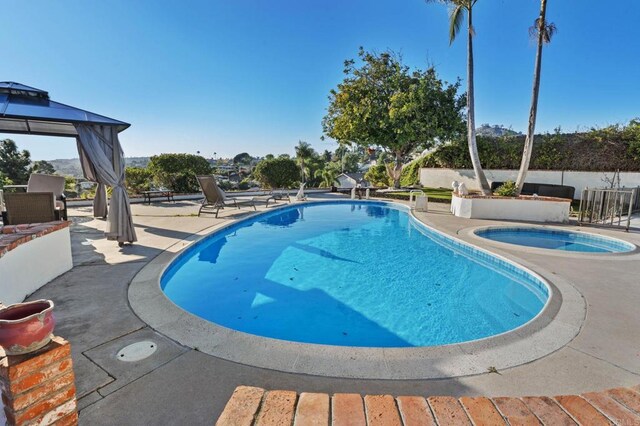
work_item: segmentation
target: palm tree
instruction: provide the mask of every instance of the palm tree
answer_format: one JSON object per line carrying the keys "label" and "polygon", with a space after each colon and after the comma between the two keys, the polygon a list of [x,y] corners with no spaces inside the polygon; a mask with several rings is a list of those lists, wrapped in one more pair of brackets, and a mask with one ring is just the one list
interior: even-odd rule
{"label": "palm tree", "polygon": [[339,173],[335,167],[327,166],[322,169],[315,170],[314,177],[321,179],[320,187],[330,187],[334,186],[337,177]]}
{"label": "palm tree", "polygon": [[305,170],[306,172],[304,161],[309,158],[313,156],[314,150],[309,143],[303,141],[299,141],[298,145],[295,147],[296,157],[300,165],[301,169],[301,180],[303,184],[305,181]]}
{"label": "palm tree", "polygon": [[484,195],[491,195],[490,187],[482,169],[479,157],[476,138],[474,104],[474,73],[473,50],[473,39],[474,31],[472,19],[472,14],[473,8],[478,0],[425,0],[429,3],[436,2],[446,4],[452,7],[450,15],[450,25],[449,32],[450,44],[452,44],[459,32],[462,26],[464,18],[464,11],[466,11],[468,19],[467,81],[468,85],[467,92],[467,110],[468,140],[470,155],[474,171]]}
{"label": "palm tree", "polygon": [[534,70],[533,87],[532,100],[530,108],[529,120],[521,164],[516,182],[518,196],[522,190],[526,177],[532,154],[536,121],[541,70],[542,53],[543,45],[550,42],[556,31],[554,23],[546,24],[546,8],[547,0],[541,0],[540,16],[534,21],[534,25],[529,29],[530,35],[537,38],[537,49]]}

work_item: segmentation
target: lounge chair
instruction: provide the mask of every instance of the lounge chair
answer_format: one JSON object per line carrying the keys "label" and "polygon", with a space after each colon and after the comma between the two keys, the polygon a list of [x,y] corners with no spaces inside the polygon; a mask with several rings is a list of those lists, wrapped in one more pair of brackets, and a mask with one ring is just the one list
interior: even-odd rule
{"label": "lounge chair", "polygon": [[51,222],[60,219],[55,208],[54,199],[51,192],[35,192],[23,193],[4,193],[6,211],[2,212],[3,225],[13,225],[33,223]]}
{"label": "lounge chair", "polygon": [[272,202],[276,205],[278,200],[287,200],[290,204],[291,198],[288,190],[284,189],[277,189],[261,195],[254,197],[255,201],[265,201],[265,207],[268,207],[270,201],[274,201]]}
{"label": "lounge chair", "polygon": [[64,194],[65,183],[65,179],[63,176],[59,176],[42,174],[33,174],[31,174],[27,185],[27,193],[38,192],[40,193],[45,192],[53,193],[55,204],[55,209],[59,211],[59,216],[64,220],[68,220],[66,198]]}
{"label": "lounge chair", "polygon": [[270,195],[274,201],[279,200],[283,200],[286,198],[289,203],[291,202],[291,198],[289,192],[289,190],[285,189],[276,189],[278,190],[273,190]]}
{"label": "lounge chair", "polygon": [[254,210],[257,210],[255,203],[255,198],[239,198],[227,196],[218,186],[213,176],[196,176],[204,196],[201,206],[199,210],[198,217],[204,211],[215,209],[215,217],[218,217],[219,210],[224,208],[226,206],[233,206],[239,209],[241,205],[249,205],[253,206]]}

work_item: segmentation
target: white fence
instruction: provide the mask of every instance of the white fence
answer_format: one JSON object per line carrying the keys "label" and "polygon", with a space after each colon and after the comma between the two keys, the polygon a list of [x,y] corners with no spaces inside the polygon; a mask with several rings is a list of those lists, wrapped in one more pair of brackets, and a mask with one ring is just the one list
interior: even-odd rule
{"label": "white fence", "polygon": [[[580,199],[584,188],[599,188],[610,187],[610,181],[614,178],[615,172],[592,172],[570,171],[547,171],[533,170],[528,172],[526,182],[573,186],[575,189],[574,199]],[[464,182],[469,189],[479,189],[472,169],[420,168],[420,183],[424,186],[450,188],[453,181]],[[497,181],[516,180],[518,172],[517,170],[484,170],[489,182]],[[620,187],[635,187],[640,186],[640,172],[619,172]],[[616,187],[618,182],[616,176]]]}

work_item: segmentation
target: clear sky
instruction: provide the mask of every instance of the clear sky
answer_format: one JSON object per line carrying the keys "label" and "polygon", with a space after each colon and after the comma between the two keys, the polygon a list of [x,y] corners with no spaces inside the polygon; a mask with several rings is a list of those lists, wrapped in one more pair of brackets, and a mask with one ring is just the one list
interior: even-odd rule
{"label": "clear sky", "polygon": [[[52,99],[131,123],[131,128],[120,134],[126,156],[151,155],[164,152],[200,152],[206,156],[232,156],[245,150],[254,155],[290,153],[299,139],[308,141],[318,150],[335,149],[336,145],[320,139],[328,92],[342,80],[342,61],[355,57],[359,46],[380,51],[390,49],[402,53],[408,66],[424,68],[434,64],[442,78],[451,81],[466,74],[466,44],[463,36],[449,47],[447,7],[418,0],[215,0],[202,1],[126,0],[3,0],[2,54],[0,81],[15,81],[49,91]],[[544,53],[538,131],[550,131],[560,125],[566,132],[625,121],[640,115],[640,2],[633,0],[610,3],[592,0],[548,0],[548,20],[556,23],[559,31]],[[527,122],[535,47],[527,32],[539,11],[539,0],[480,0],[475,8],[476,98],[476,122],[510,126],[523,132]],[[33,159],[76,158],[75,143],[72,139],[1,135],[15,139],[21,148],[30,149]]]}

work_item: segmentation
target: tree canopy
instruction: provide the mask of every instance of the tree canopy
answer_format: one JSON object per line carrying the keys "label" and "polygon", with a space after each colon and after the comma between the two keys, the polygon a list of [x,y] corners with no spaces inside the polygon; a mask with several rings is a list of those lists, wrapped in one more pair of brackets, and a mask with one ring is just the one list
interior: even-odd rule
{"label": "tree canopy", "polygon": [[400,169],[406,156],[417,149],[422,149],[432,146],[435,142],[459,138],[465,130],[464,109],[466,102],[465,96],[458,94],[460,82],[450,84],[438,78],[435,68],[410,70],[402,61],[400,56],[392,52],[372,53],[360,48],[359,55],[360,66],[356,66],[356,60],[346,60],[344,68],[345,79],[329,94],[330,103],[322,123],[324,134],[342,143],[355,144],[365,147],[376,146],[395,154],[396,170]]}
{"label": "tree canopy", "polygon": [[56,171],[53,165],[47,161],[45,160],[38,160],[33,163],[32,170],[34,173],[43,174],[47,174],[51,175],[56,173]]}
{"label": "tree canopy", "polygon": [[0,141],[0,174],[4,176],[4,180],[10,181],[16,184],[26,184],[29,177],[31,160],[29,151],[25,150],[19,151],[15,142],[10,139],[5,139]]}
{"label": "tree canopy", "polygon": [[254,177],[262,184],[273,189],[280,188],[287,188],[291,187],[299,180],[300,174],[299,168],[294,160],[282,156],[280,157],[268,160],[266,159],[259,162],[254,170]]}
{"label": "tree canopy", "polygon": [[157,183],[170,189],[176,192],[182,192],[186,193],[198,191],[199,187],[195,175],[205,175],[211,173],[211,167],[207,160],[202,156],[190,154],[161,154],[156,156],[151,156],[148,166],[149,171],[153,174]]}
{"label": "tree canopy", "polygon": [[236,164],[246,165],[250,164],[253,159],[253,157],[249,154],[245,152],[238,154],[233,158],[233,163]]}

